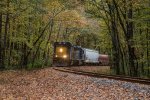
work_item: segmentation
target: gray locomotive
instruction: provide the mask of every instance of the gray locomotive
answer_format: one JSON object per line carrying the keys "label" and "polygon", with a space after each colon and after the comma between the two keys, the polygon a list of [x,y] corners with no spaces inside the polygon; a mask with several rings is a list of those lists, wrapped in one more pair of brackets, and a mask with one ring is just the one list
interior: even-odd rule
{"label": "gray locomotive", "polygon": [[64,66],[79,65],[92,64],[96,65],[103,64],[103,62],[104,60],[106,65],[107,64],[109,63],[109,59],[107,55],[106,56],[104,55],[101,56],[98,51],[89,49],[83,48],[82,47],[73,45],[69,42],[55,42],[54,45],[53,63],[53,66]]}

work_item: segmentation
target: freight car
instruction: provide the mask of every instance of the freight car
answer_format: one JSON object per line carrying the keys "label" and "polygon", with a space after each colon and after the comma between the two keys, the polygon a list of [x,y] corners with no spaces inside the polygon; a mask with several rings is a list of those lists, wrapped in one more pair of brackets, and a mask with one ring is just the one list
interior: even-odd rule
{"label": "freight car", "polygon": [[84,64],[99,64],[99,52],[95,50],[88,49],[84,48],[84,53],[85,57],[84,60]]}
{"label": "freight car", "polygon": [[83,48],[79,46],[75,46],[73,45],[69,42],[55,42],[54,45],[53,61],[53,66],[65,66],[78,65],[93,64],[103,64],[103,56],[100,56],[99,52],[98,51],[85,48]]}
{"label": "freight car", "polygon": [[105,54],[100,54],[98,59],[99,59],[100,66],[101,65],[105,65],[103,66],[108,65],[109,65],[110,61],[109,63],[109,56]]}

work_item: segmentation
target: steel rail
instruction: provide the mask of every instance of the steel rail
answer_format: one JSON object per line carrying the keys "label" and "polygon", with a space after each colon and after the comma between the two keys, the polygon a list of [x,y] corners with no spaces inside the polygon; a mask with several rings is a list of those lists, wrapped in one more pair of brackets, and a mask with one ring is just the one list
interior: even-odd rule
{"label": "steel rail", "polygon": [[103,78],[113,79],[123,81],[135,83],[145,84],[150,85],[150,79],[146,79],[140,78],[135,77],[135,78],[127,76],[112,75],[100,74],[91,72],[87,72],[73,69],[69,68],[55,67],[53,67],[53,69],[58,71],[70,73],[81,75],[90,76],[90,77]]}

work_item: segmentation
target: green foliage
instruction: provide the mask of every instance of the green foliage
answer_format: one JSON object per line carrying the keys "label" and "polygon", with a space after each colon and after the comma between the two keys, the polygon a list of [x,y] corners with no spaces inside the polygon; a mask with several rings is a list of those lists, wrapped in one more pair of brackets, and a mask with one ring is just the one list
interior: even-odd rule
{"label": "green foliage", "polygon": [[[101,47],[102,51],[105,50],[111,54],[113,59],[112,60],[114,64],[114,69],[117,74],[125,74],[139,76],[144,74],[142,73],[148,73],[146,74],[147,76],[150,72],[149,68],[148,67],[146,67],[150,65],[150,57],[149,46],[150,44],[149,39],[150,39],[149,35],[150,15],[149,17],[150,11],[150,1],[148,0],[142,0],[144,1],[138,0],[119,0],[121,1],[113,0],[86,0],[85,7],[89,17],[95,18],[99,19],[102,30],[100,34],[101,40],[102,42]],[[112,41],[108,43],[108,39]],[[133,25],[134,27],[130,26]],[[118,65],[115,64],[118,63]]]}
{"label": "green foliage", "polygon": [[[100,51],[100,53],[105,53],[111,55],[111,62],[115,65],[117,62],[118,66],[114,66],[114,71],[119,74],[126,74],[130,75],[130,72],[138,71],[140,76],[150,73],[149,64],[150,66],[150,33],[149,35],[150,27],[150,13],[149,0],[90,0],[1,0],[0,5],[0,68],[26,68],[30,69],[34,68],[38,68],[51,65],[53,49],[53,43],[57,41],[68,41],[74,44],[93,49],[96,49]],[[126,25],[133,24],[133,28],[129,29],[130,28]],[[134,62],[133,70],[131,66],[130,62]],[[128,58],[134,54],[133,60]],[[133,14],[129,14],[129,10],[132,10]],[[129,48],[134,49],[131,52]],[[128,30],[133,30],[133,34],[131,31]]]}
{"label": "green foliage", "polygon": [[32,69],[42,68],[44,65],[44,59],[39,59],[35,60],[34,65],[33,66],[32,62],[27,65],[27,69],[31,70]]}
{"label": "green foliage", "polygon": [[[32,69],[32,67],[35,68],[51,65],[53,48],[53,43],[56,41],[69,41],[73,43],[76,43],[76,39],[71,39],[72,36],[72,38],[80,34],[82,29],[87,28],[88,24],[85,17],[75,9],[71,9],[67,6],[66,2],[64,2],[60,0],[27,0],[2,0],[2,2],[0,2],[0,15],[0,41],[1,39],[0,46],[0,60],[1,58],[0,63],[1,68],[27,68]],[[68,2],[68,4],[70,4],[74,5],[72,1]]]}

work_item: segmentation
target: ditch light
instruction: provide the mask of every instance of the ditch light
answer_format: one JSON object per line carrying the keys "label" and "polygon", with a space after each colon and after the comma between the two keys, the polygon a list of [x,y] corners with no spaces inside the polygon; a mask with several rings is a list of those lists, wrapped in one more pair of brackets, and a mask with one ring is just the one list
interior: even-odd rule
{"label": "ditch light", "polygon": [[63,59],[64,57],[66,60],[67,56],[68,55],[63,55]]}
{"label": "ditch light", "polygon": [[[65,55],[61,56],[65,59],[67,58],[67,55]],[[55,55],[56,59],[58,56],[59,55]]]}

